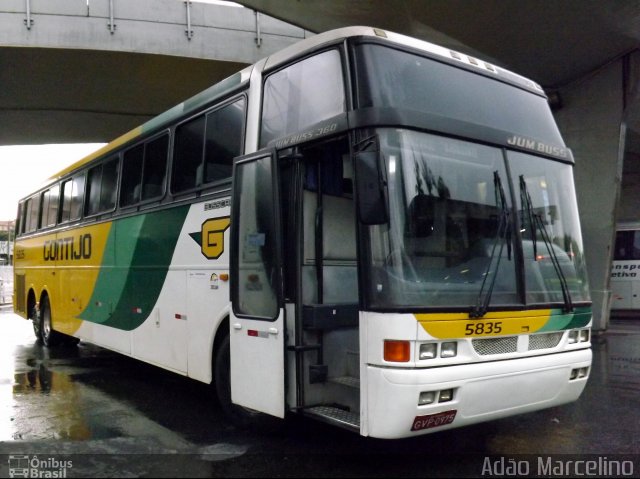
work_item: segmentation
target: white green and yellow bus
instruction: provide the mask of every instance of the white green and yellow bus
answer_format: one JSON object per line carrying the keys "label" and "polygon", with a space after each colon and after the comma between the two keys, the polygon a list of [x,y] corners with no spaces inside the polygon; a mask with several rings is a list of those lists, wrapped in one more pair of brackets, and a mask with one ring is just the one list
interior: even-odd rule
{"label": "white green and yellow bus", "polygon": [[300,413],[377,438],[404,438],[565,404],[578,399],[589,377],[591,308],[573,178],[573,157],[561,137],[540,85],[480,59],[387,31],[365,27],[352,27],[319,34],[262,60],[139,127],[53,177],[48,184],[19,203],[15,251],[15,310],[33,322],[36,335],[46,345],[81,339],[213,385],[225,410],[241,421]]}

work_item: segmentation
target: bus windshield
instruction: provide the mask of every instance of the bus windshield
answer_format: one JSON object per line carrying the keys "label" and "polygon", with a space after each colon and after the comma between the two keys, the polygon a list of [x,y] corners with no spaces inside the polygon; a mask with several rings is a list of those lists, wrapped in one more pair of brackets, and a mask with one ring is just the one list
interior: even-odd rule
{"label": "bus windshield", "polygon": [[[499,148],[409,130],[388,128],[378,130],[381,152],[384,157],[388,187],[389,223],[367,228],[369,278],[368,297],[371,307],[383,309],[426,307],[446,307],[467,310],[476,306],[490,283],[490,306],[522,304],[517,284],[524,284],[527,303],[563,303],[563,294],[558,271],[549,260],[551,249],[558,261],[574,302],[589,300],[570,166],[530,155],[509,152],[506,157]],[[518,197],[516,176],[522,176],[529,185],[532,207],[528,210],[517,201],[517,219],[510,213],[513,207],[511,198]],[[524,216],[532,211],[540,215],[551,244],[547,246],[539,229],[528,232]],[[525,263],[525,268],[517,268],[517,246]],[[516,278],[520,269],[525,271],[524,278]],[[507,161],[513,178],[508,178]]]}

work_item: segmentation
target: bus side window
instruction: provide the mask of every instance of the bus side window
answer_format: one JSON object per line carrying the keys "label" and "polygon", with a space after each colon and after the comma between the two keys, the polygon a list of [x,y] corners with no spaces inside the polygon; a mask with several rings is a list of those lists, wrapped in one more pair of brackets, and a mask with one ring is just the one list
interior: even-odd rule
{"label": "bus side window", "polygon": [[270,75],[264,83],[264,95],[260,141],[260,146],[265,146],[272,140],[304,130],[312,125],[335,116],[345,111],[345,96],[340,55],[337,50],[329,50],[293,64]]}
{"label": "bus side window", "polygon": [[40,198],[41,208],[39,226],[41,229],[47,227],[47,222],[48,212],[50,197],[50,189],[41,194],[41,200]]}
{"label": "bus side window", "polygon": [[205,155],[205,167],[203,183],[209,183],[226,179],[231,177],[233,158],[242,154],[243,148],[245,109],[245,98],[243,97],[238,100],[208,114],[206,120]]}
{"label": "bus side window", "polygon": [[614,260],[621,261],[640,260],[640,230],[629,230],[625,231],[617,231],[616,236],[614,255]]}
{"label": "bus side window", "polygon": [[163,195],[166,172],[166,167],[168,152],[168,144],[169,138],[167,134],[145,143],[144,164],[142,176],[141,200],[149,200]]}
{"label": "bus side window", "polygon": [[123,156],[123,171],[120,192],[120,207],[132,206],[142,201],[158,198],[164,191],[169,136],[165,134],[144,143],[138,144],[126,151]]}
{"label": "bus side window", "polygon": [[23,222],[23,211],[24,203],[19,201],[18,206],[18,211],[16,219],[15,227],[14,232],[15,236],[19,235],[23,232],[22,228]]}
{"label": "bus side window", "polygon": [[44,192],[42,196],[41,221],[40,227],[45,228],[53,226],[56,224],[58,215],[59,199],[59,186],[55,184],[55,186]]}
{"label": "bus side window", "polygon": [[204,141],[205,119],[205,115],[201,115],[193,119],[176,127],[175,136],[173,166],[171,187],[172,193],[180,193],[195,188],[199,183],[199,174],[201,175]]}
{"label": "bus side window", "polygon": [[86,214],[90,215],[112,210],[115,206],[119,165],[119,159],[116,157],[96,166],[89,171],[88,178],[87,192],[88,200]]}
{"label": "bus side window", "polygon": [[28,199],[25,204],[25,227],[24,231],[27,233],[32,232],[36,230],[38,226],[39,212],[40,199],[38,195],[34,195],[34,196]]}
{"label": "bus side window", "polygon": [[142,174],[144,150],[144,144],[139,144],[126,151],[123,156],[123,173],[121,182],[120,199],[120,206],[128,206],[140,202],[140,192],[142,180]]}
{"label": "bus side window", "polygon": [[62,210],[60,220],[62,222],[72,221],[80,218],[81,217],[84,194],[85,177],[83,172],[64,182],[62,186]]}

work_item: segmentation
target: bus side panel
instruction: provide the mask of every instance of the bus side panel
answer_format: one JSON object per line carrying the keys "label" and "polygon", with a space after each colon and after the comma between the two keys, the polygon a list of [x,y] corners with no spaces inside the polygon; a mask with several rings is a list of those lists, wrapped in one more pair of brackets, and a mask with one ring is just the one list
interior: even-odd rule
{"label": "bus side panel", "polygon": [[224,198],[193,205],[189,213],[177,245],[173,263],[187,269],[187,306],[188,350],[188,376],[209,384],[212,379],[212,359],[214,339],[221,321],[229,314],[229,288],[228,284],[229,262],[228,246],[229,242],[230,209],[228,199]]}
{"label": "bus side panel", "polygon": [[107,240],[111,230],[111,222],[70,230],[58,232],[56,239],[57,246],[56,259],[56,265],[58,280],[57,288],[50,290],[50,296],[54,329],[66,334],[75,335],[82,324],[79,316],[89,303],[92,296],[98,275],[106,264],[109,268],[113,263],[113,252],[108,250]]}
{"label": "bus side panel", "polygon": [[136,358],[185,374],[187,369],[186,310],[186,280],[184,268],[172,260],[175,256],[178,242],[189,208],[182,206],[143,215],[139,220],[135,244],[131,244],[128,265],[129,269],[125,285],[125,294],[118,307],[118,311],[120,323],[118,327],[131,331],[131,345],[132,355]]}
{"label": "bus side panel", "polygon": [[[113,254],[113,262],[105,261],[104,267],[100,269],[91,298],[79,316],[85,321],[78,335],[84,339],[129,354],[141,354],[141,359],[175,369],[176,362],[157,361],[158,351],[167,350],[166,345],[174,339],[179,343],[179,336],[170,331],[160,340],[156,331],[150,341],[149,335],[140,334],[140,344],[131,332],[146,322],[155,327],[159,317],[156,303],[166,279],[177,238],[187,211],[187,207],[178,207],[147,214],[133,216],[115,221],[109,235],[105,249]],[[149,354],[148,348],[155,350],[154,354]]]}
{"label": "bus side panel", "polygon": [[[167,274],[162,291],[147,320],[131,333],[132,337],[132,355],[136,358],[186,374],[187,370],[187,334],[186,279],[184,270],[171,270]],[[144,290],[144,275],[138,275],[137,280],[136,290]]]}
{"label": "bus side panel", "polygon": [[[133,331],[132,342],[132,356],[148,362],[166,367],[207,383],[211,381],[211,358],[213,342],[218,326],[228,312],[229,304],[228,284],[220,276],[228,272],[228,255],[224,245],[228,243],[229,211],[228,202],[221,200],[192,205],[182,222],[162,220],[164,231],[171,229],[178,232],[161,241],[174,245],[169,263],[165,265],[168,271],[155,305],[148,319]],[[142,291],[145,285],[145,276],[138,276],[139,283],[133,291]],[[162,265],[149,263],[146,268],[158,269]],[[166,233],[158,232],[162,238]],[[152,243],[149,239],[147,249]]]}
{"label": "bus side panel", "polygon": [[43,258],[43,247],[46,241],[55,240],[55,235],[48,235],[18,240],[15,249],[14,274],[17,276],[24,276],[24,281],[20,280],[15,282],[15,288],[24,285],[24,294],[16,294],[15,298],[22,297],[25,303],[16,308],[16,312],[21,312],[24,318],[30,316],[26,302],[28,301],[29,291],[33,290],[35,295],[35,302],[40,301],[40,297],[47,279],[51,275],[51,271],[47,272],[47,268]]}

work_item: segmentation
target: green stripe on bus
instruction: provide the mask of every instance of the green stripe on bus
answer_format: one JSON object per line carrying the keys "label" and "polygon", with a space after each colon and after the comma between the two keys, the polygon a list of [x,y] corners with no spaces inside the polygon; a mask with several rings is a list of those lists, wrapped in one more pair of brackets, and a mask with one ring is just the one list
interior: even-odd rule
{"label": "green stripe on bus", "polygon": [[587,325],[591,319],[592,312],[591,307],[580,307],[569,313],[564,313],[559,309],[552,310],[551,316],[545,325],[538,332],[563,330],[583,327]]}
{"label": "green stripe on bus", "polygon": [[130,331],[140,326],[149,315],[156,303],[165,280],[178,238],[188,211],[188,205],[116,221],[108,239],[103,263],[90,302],[79,316],[80,319],[101,324],[123,330]]}

